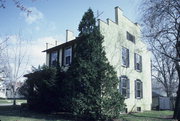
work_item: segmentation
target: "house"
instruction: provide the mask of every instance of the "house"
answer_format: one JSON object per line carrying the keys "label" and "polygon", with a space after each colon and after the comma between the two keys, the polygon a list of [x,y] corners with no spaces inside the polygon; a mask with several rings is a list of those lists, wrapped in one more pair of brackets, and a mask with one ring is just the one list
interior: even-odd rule
{"label": "house", "polygon": [[[14,98],[14,94],[12,86],[13,83],[12,82],[8,83],[4,82],[5,81],[0,81],[0,98],[6,98],[10,99]],[[19,91],[20,87],[24,84],[21,82],[16,82],[16,89],[15,98],[24,98],[24,96],[19,93]]]}
{"label": "house", "polygon": [[6,98],[6,86],[3,81],[0,81],[0,98]]}
{"label": "house", "polygon": [[[104,40],[103,45],[105,49],[106,55],[111,65],[113,65],[116,71],[119,78],[119,86],[117,87],[122,95],[124,95],[127,107],[126,111],[129,112],[140,111],[151,110],[152,97],[151,80],[151,64],[150,57],[151,55],[147,48],[146,44],[141,40],[141,36],[140,27],[137,23],[134,23],[124,16],[122,11],[119,7],[115,7],[115,21],[109,20],[108,18],[106,22],[98,19],[98,25],[100,29],[101,34],[104,36]],[[73,36],[73,32],[66,30],[66,43],[48,49],[42,52],[46,52],[46,64],[49,66],[60,64],[60,66],[68,67],[73,60],[73,50],[77,40],[79,39]]]}
{"label": "house", "polygon": [[[11,82],[7,84],[6,89],[6,98],[10,99],[14,98],[19,99],[24,98],[24,96],[20,94],[19,90],[23,84],[23,82],[19,82],[13,83],[15,82]],[[15,94],[14,96],[13,85],[15,85]]]}
{"label": "house", "polygon": [[170,97],[164,96],[163,95],[158,93],[154,91],[152,91],[152,109],[157,110],[172,110],[174,106],[173,102],[171,101]]}

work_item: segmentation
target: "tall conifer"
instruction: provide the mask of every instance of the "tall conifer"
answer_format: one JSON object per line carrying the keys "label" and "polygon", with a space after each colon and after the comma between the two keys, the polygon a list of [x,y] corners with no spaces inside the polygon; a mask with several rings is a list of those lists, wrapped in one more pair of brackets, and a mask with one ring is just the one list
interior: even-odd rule
{"label": "tall conifer", "polygon": [[109,63],[105,55],[104,49],[102,45],[103,41],[103,38],[99,31],[99,29],[96,25],[96,20],[92,10],[88,9],[85,13],[79,25],[78,29],[80,32],[77,43],[76,44],[73,61],[70,67],[67,72],[69,76],[68,80],[72,83],[73,101],[73,111],[76,115],[91,121],[96,120],[104,120],[106,116],[111,118],[118,116],[120,112],[124,107],[124,99],[120,95],[117,89],[118,83],[118,79],[113,67]]}

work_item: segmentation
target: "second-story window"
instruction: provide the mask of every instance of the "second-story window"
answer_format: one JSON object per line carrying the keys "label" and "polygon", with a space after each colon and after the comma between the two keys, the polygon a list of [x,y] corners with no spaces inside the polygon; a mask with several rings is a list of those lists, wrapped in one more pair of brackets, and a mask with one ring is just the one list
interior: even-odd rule
{"label": "second-story window", "polygon": [[72,48],[70,46],[68,49],[67,47],[64,51],[64,65],[67,66],[71,64],[72,60]]}
{"label": "second-story window", "polygon": [[121,95],[122,95],[126,98],[129,98],[130,97],[129,88],[129,79],[125,76],[121,76],[120,79],[120,83],[119,87]]}
{"label": "second-story window", "polygon": [[135,43],[135,36],[131,34],[128,32],[126,32],[127,39]]}
{"label": "second-story window", "polygon": [[135,53],[134,56],[134,62],[135,70],[142,72],[142,56],[138,55],[140,54]]}
{"label": "second-story window", "polygon": [[124,47],[122,47],[122,66],[129,67],[129,49],[128,49]]}
{"label": "second-story window", "polygon": [[58,62],[58,53],[59,52],[55,51],[51,53],[50,54],[50,66],[57,66]]}

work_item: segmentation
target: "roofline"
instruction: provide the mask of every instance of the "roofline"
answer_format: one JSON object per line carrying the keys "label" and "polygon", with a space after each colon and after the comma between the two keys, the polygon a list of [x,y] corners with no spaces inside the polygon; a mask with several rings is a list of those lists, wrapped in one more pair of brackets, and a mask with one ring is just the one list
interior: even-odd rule
{"label": "roofline", "polygon": [[41,52],[48,52],[59,49],[60,48],[64,47],[68,45],[70,45],[74,43],[79,39],[76,37],[77,38],[70,41],[68,41],[59,45],[53,47],[45,50]]}

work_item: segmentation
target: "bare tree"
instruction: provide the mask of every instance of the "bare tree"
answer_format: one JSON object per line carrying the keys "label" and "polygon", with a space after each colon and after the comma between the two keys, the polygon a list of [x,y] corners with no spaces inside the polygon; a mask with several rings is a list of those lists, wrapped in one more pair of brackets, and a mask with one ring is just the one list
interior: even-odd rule
{"label": "bare tree", "polygon": [[[153,42],[154,48],[154,49],[158,51],[160,53],[170,58],[174,62],[175,66],[179,78],[180,80],[180,64],[179,66],[180,58],[180,1],[178,0],[155,0],[157,1],[149,0],[145,0],[141,7],[143,11],[143,15],[142,17],[144,25],[143,33],[152,44]],[[179,82],[178,88],[174,113],[174,118],[180,120],[180,84]]]}
{"label": "bare tree", "polygon": [[17,82],[21,81],[21,79],[23,76],[26,70],[29,58],[28,59],[27,46],[27,41],[23,40],[21,34],[13,36],[6,38],[9,38],[7,42],[8,46],[5,50],[5,53],[3,57],[5,60],[5,64],[4,71],[6,84],[11,88],[13,94],[14,102],[13,104],[16,105],[16,96],[15,98],[17,87]]}
{"label": "bare tree", "polygon": [[6,62],[5,51],[7,48],[7,44],[8,38],[0,38],[0,77],[3,78],[6,76],[6,70],[5,72],[6,68]]}
{"label": "bare tree", "polygon": [[[26,0],[12,0],[10,1],[14,3],[15,7],[22,11],[27,12],[27,15],[29,15],[32,11],[27,8],[24,4],[24,1]],[[8,3],[6,2],[11,0],[1,0],[0,0],[0,8],[6,9],[5,8],[9,5],[5,4]],[[28,0],[33,2],[37,0]]]}
{"label": "bare tree", "polygon": [[176,71],[175,64],[172,60],[172,59],[164,55],[153,49],[152,43],[151,45],[150,43],[152,54],[153,54],[152,65],[152,75],[153,85],[152,85],[154,89],[163,92],[165,92],[167,97],[169,97],[171,99],[171,103],[173,107],[172,107],[174,110],[174,100],[175,92],[177,91],[178,85],[178,76]]}

